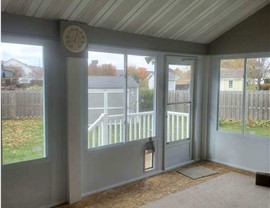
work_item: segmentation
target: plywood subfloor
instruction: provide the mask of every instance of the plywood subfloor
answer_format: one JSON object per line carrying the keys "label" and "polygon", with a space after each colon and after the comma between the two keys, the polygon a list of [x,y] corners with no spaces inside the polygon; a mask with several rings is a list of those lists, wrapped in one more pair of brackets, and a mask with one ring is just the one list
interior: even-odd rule
{"label": "plywood subfloor", "polygon": [[172,194],[186,189],[198,184],[209,180],[218,176],[232,171],[235,172],[255,177],[255,174],[245,171],[233,168],[215,163],[206,161],[201,161],[185,166],[186,167],[194,167],[199,165],[210,168],[219,172],[219,173],[211,176],[195,180],[189,178],[178,173],[176,169],[154,176],[113,189],[83,198],[80,202],[71,205],[67,205],[57,206],[60,208],[109,208],[136,208],[144,205],[150,202],[160,199],[164,197]]}

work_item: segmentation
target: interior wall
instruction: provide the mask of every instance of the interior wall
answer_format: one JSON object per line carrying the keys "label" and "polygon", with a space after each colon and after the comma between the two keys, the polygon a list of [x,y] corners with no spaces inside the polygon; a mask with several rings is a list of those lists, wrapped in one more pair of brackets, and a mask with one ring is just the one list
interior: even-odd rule
{"label": "interior wall", "polygon": [[[209,101],[208,128],[208,132],[207,159],[216,162],[250,171],[255,172],[270,172],[270,139],[266,137],[261,137],[249,135],[238,133],[218,131],[217,128],[218,118],[217,114],[218,110],[218,93],[219,85],[218,81],[219,79],[219,62],[220,58],[228,57],[228,56],[212,56],[210,59],[210,75],[211,73],[209,90],[210,96]],[[262,54],[269,58],[270,53]],[[229,56],[231,58],[236,56]],[[246,56],[240,56],[242,58]]]}
{"label": "interior wall", "polygon": [[18,207],[24,207],[28,208],[35,207],[52,206],[66,201],[66,143],[65,139],[66,135],[65,128],[65,101],[66,97],[65,84],[65,64],[64,59],[60,52],[60,43],[56,40],[47,40],[37,37],[31,36],[31,38],[24,36],[18,35],[15,28],[7,34],[4,27],[2,27],[2,41],[14,43],[27,44],[37,44],[43,46],[43,50],[45,74],[45,96],[46,130],[46,136],[48,148],[48,157],[40,159],[5,165],[2,166],[2,206],[7,208]]}
{"label": "interior wall", "polygon": [[223,54],[234,54],[243,53],[266,52],[270,52],[270,4],[269,4],[245,20],[241,22],[237,25],[210,43],[208,45],[208,55]]}
{"label": "interior wall", "polygon": [[[73,94],[66,91],[70,88],[66,80],[67,61],[68,54],[63,55],[62,46],[60,39],[60,24],[58,21],[42,20],[36,18],[16,16],[17,15],[2,14],[2,33],[8,36],[15,34],[20,37],[33,38],[38,38],[55,43],[51,46],[50,59],[54,76],[50,76],[48,83],[52,84],[50,89],[56,92],[49,91],[49,98],[53,92],[52,102],[50,105],[54,126],[49,131],[52,142],[52,148],[58,148],[62,147],[64,149],[57,154],[61,155],[61,165],[52,161],[48,162],[46,169],[48,173],[46,176],[51,175],[50,171],[54,171],[55,179],[49,178],[45,181],[54,189],[59,189],[59,193],[51,192],[49,196],[45,194],[45,200],[42,201],[37,198],[38,202],[37,206],[45,206],[53,203],[57,203],[57,200],[67,200],[66,190],[68,191],[69,184],[65,185],[66,176],[62,174],[67,172],[67,176],[70,177],[66,168],[67,158],[67,150],[66,123],[65,119],[68,118],[64,112],[67,108],[66,97]],[[77,158],[77,165],[79,162],[81,169],[75,174],[80,174],[82,179],[81,194],[85,195],[128,182],[139,179],[158,172],[163,169],[163,132],[162,128],[157,128],[158,141],[156,144],[160,154],[156,156],[158,163],[155,170],[148,172],[143,172],[143,151],[146,140],[137,141],[129,144],[116,146],[111,148],[106,148],[95,151],[88,151],[85,145],[87,130],[87,121],[84,127],[82,123],[87,120],[85,109],[87,109],[86,100],[82,100],[75,108],[81,112],[81,124],[72,127],[80,129],[80,134],[72,136],[81,138],[81,151],[81,158]],[[86,26],[84,25],[90,45],[93,44],[107,46],[112,46],[150,51],[155,51],[171,53],[192,54],[197,54],[202,55],[206,54],[206,45],[202,44],[184,42],[131,34]],[[164,55],[159,55],[157,61],[161,67],[157,69],[159,74],[157,77],[157,90],[162,91],[165,85],[163,79],[165,71],[163,66],[165,66]],[[163,91],[157,94],[158,103],[157,109],[157,122],[160,127],[163,123],[164,105]],[[39,190],[28,181],[21,177],[22,185],[16,190],[24,190],[26,194],[28,190],[32,190],[33,193]],[[81,89],[82,97],[88,93],[83,87],[88,85],[81,82]],[[27,178],[39,181],[34,173]],[[24,196],[22,201],[16,200],[13,202],[24,204],[26,199]],[[83,82],[85,73],[81,73],[80,78]],[[5,191],[11,195],[14,193],[7,188]],[[57,82],[61,82],[61,87],[57,88]],[[5,182],[10,186],[10,178]],[[19,170],[16,166],[12,171]],[[58,138],[63,143],[57,143]],[[14,177],[21,178],[18,176],[13,174]],[[73,147],[68,147],[71,151]],[[73,166],[68,166],[69,170]],[[57,199],[53,196],[59,196]],[[30,169],[27,170],[29,175]],[[201,89],[199,85],[197,89]],[[69,136],[72,133],[68,132]],[[80,154],[77,151],[76,155]],[[200,156],[195,157],[200,159]],[[112,172],[112,174],[107,173]]]}
{"label": "interior wall", "polygon": [[209,65],[208,70],[208,93],[208,100],[205,104],[208,108],[207,118],[208,128],[204,128],[207,141],[205,145],[207,159],[221,163],[249,170],[254,172],[259,171],[270,172],[270,142],[269,138],[260,138],[249,135],[236,134],[234,133],[217,131],[218,90],[219,70],[219,60],[224,57],[229,58],[236,58],[253,57],[259,54],[263,57],[270,57],[270,4],[269,4],[222,35],[208,45],[208,61]]}

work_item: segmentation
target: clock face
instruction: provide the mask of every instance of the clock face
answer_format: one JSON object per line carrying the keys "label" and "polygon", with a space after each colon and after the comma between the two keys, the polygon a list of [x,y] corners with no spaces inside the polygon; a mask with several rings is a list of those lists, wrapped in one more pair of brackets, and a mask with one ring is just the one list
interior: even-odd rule
{"label": "clock face", "polygon": [[82,52],[85,48],[87,44],[87,38],[85,33],[81,27],[74,25],[70,25],[64,30],[63,35],[63,43],[68,50],[72,52],[77,53]]}

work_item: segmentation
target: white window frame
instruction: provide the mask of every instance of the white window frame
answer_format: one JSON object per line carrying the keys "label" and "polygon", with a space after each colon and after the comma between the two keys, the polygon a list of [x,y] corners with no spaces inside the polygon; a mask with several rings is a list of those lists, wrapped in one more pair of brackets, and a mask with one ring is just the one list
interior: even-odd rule
{"label": "white window frame", "polygon": [[[1,43],[20,44],[25,45],[42,46],[43,71],[43,119],[44,125],[43,123],[44,137],[43,135],[44,143],[44,156],[41,158],[19,161],[13,163],[3,164],[3,160],[1,160],[1,165],[4,167],[14,167],[25,166],[47,162],[50,160],[51,156],[50,151],[51,153],[50,145],[51,141],[48,139],[49,129],[48,124],[52,122],[49,122],[49,104],[48,106],[49,100],[49,96],[47,96],[48,88],[47,80],[48,74],[46,67],[47,63],[46,62],[47,57],[46,50],[46,46],[47,42],[44,40],[37,38],[31,38],[15,36],[2,35],[2,38]],[[1,151],[2,153],[2,148]]]}
{"label": "white window frame", "polygon": [[[266,138],[262,136],[246,134],[245,126],[246,120],[246,116],[245,109],[247,109],[246,94],[246,81],[247,77],[246,70],[246,64],[247,66],[246,60],[250,58],[255,58],[270,57],[270,52],[263,52],[261,53],[257,53],[241,54],[221,55],[215,56],[217,61],[216,66],[218,71],[217,75],[218,87],[216,91],[217,94],[216,99],[217,97],[216,114],[215,131],[218,132],[230,135],[241,135],[250,138],[260,138],[264,139]],[[242,121],[242,128],[241,132],[236,132],[220,130],[219,127],[219,101],[220,83],[221,79],[220,78],[220,68],[221,70],[220,64],[221,60],[225,60],[228,59],[243,59],[244,61],[244,71],[243,90],[243,94]]]}
{"label": "white window frame", "polygon": [[228,80],[228,88],[232,89],[233,87],[233,80]]}
{"label": "white window frame", "polygon": [[[101,146],[96,147],[88,148],[88,151],[94,151],[100,149],[108,148],[120,145],[125,145],[126,143],[130,143],[135,142],[139,140],[145,140],[150,138],[148,137],[144,138],[135,140],[136,141],[129,141],[128,136],[127,125],[127,117],[129,112],[128,101],[129,98],[127,96],[128,92],[127,81],[127,72],[128,64],[127,60],[128,55],[141,56],[150,56],[155,58],[156,62],[154,68],[154,76],[156,77],[157,75],[157,69],[158,57],[159,53],[157,52],[149,51],[145,50],[141,50],[122,48],[105,46],[97,45],[94,44],[89,46],[88,52],[91,51],[97,52],[112,53],[120,54],[124,55],[124,60],[125,82],[124,88],[125,94],[125,99],[124,97],[125,103],[124,107],[125,113],[124,111],[125,118],[124,135],[123,142]],[[154,86],[154,117],[154,135],[153,140],[155,140],[157,135],[157,123],[155,117],[156,119],[157,113],[156,111],[157,107],[157,93],[156,89],[157,77],[156,79],[155,77]]]}

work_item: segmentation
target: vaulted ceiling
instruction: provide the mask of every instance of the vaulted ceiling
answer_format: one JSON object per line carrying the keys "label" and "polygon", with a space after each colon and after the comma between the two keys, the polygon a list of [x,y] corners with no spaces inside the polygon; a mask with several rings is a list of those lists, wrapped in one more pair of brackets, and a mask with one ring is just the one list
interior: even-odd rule
{"label": "vaulted ceiling", "polygon": [[92,26],[133,33],[157,37],[203,43],[208,43],[227,31],[235,25],[255,12],[270,2],[270,0],[1,0],[1,7],[2,12],[33,17],[56,20],[61,19],[82,22]]}

